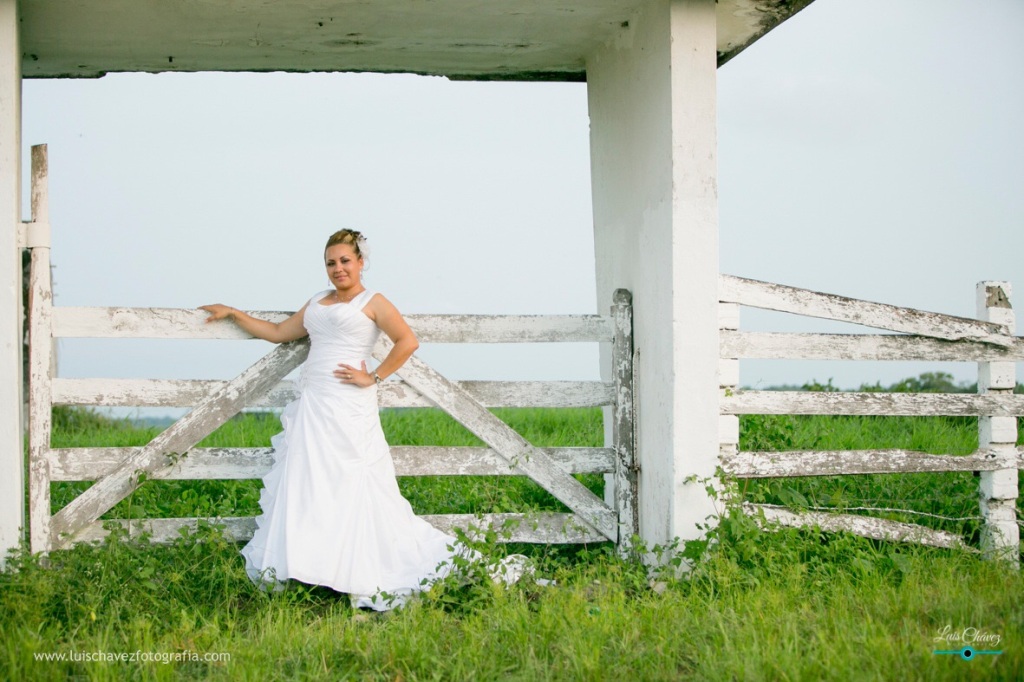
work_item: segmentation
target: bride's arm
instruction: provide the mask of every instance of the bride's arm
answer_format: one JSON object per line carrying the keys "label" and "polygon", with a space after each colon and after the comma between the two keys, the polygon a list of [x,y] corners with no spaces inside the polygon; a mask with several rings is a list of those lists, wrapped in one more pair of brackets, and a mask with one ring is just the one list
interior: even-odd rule
{"label": "bride's arm", "polygon": [[378,327],[395,343],[392,349],[375,371],[382,380],[398,370],[419,347],[419,343],[414,333],[395,306],[381,294],[376,294],[366,306]]}
{"label": "bride's arm", "polygon": [[282,343],[299,339],[307,335],[303,322],[305,306],[285,320],[279,323],[274,323],[261,319],[253,317],[244,312],[231,307],[219,304],[212,304],[199,307],[210,313],[207,323],[226,318],[230,318],[243,330],[255,337],[276,343]]}

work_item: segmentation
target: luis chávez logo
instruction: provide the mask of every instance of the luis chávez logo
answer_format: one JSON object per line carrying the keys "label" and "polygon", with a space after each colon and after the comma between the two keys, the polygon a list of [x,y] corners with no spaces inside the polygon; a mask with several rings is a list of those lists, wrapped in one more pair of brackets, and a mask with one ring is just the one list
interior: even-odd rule
{"label": "luis ch\u00e1vez logo", "polygon": [[970,660],[978,656],[987,655],[998,655],[1003,652],[999,647],[1002,638],[1000,634],[988,632],[983,629],[970,627],[954,630],[951,625],[946,625],[938,631],[933,640],[936,644],[951,647],[959,644],[961,648],[936,648],[932,653],[936,655],[958,655],[964,660]]}

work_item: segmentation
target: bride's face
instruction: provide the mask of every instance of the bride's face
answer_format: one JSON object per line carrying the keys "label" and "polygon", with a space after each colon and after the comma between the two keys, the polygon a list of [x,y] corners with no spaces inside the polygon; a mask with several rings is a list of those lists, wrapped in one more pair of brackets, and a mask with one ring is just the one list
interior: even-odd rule
{"label": "bride's face", "polygon": [[349,244],[336,244],[326,249],[325,256],[325,264],[327,274],[333,286],[342,289],[359,285],[362,266],[362,260],[356,257],[353,246]]}

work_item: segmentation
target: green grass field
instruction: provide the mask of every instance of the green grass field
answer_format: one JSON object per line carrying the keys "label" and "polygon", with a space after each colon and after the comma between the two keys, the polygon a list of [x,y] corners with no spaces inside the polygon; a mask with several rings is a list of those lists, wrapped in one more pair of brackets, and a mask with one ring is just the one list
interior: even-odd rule
{"label": "green grass field", "polygon": [[[746,516],[727,510],[709,545],[659,549],[669,568],[653,575],[636,559],[618,557],[610,546],[483,546],[490,553],[521,551],[533,557],[538,576],[557,582],[550,587],[528,580],[504,589],[473,573],[443,583],[406,608],[381,618],[352,612],[343,595],[294,583],[278,594],[259,591],[247,580],[238,548],[210,527],[165,547],[122,541],[116,534],[105,544],[52,553],[46,563],[23,552],[12,555],[0,580],[0,680],[226,679],[509,680],[645,679],[764,680],[1019,679],[1024,666],[1024,577],[999,563],[983,561],[975,553],[873,542],[849,535],[790,530],[763,532]],[[977,479],[969,473],[735,481],[745,500],[802,506],[885,507],[931,514],[891,513],[887,516],[953,531],[976,543],[978,531]],[[957,455],[977,447],[977,423],[963,418],[744,417],[742,449],[822,449],[898,447]],[[560,509],[560,505],[531,482],[499,477],[436,477],[401,480],[403,490],[419,513],[466,513]],[[148,482],[111,512],[109,517],[241,515],[258,511],[259,481]],[[602,442],[600,410],[498,410],[502,417],[537,445],[594,446]],[[60,410],[55,416],[55,447],[145,444],[156,432],[102,419],[87,412]],[[444,415],[428,410],[393,410],[382,414],[389,443],[475,445],[477,440]],[[265,446],[280,426],[272,415],[248,415],[232,420],[202,445]],[[54,508],[62,507],[88,484],[53,485]],[[935,652],[961,649],[967,638],[977,650],[1001,651],[968,659]],[[671,570],[683,555],[697,560],[694,571],[680,579]],[[600,493],[601,476],[584,476],[584,483]],[[84,660],[122,655],[146,661]]]}

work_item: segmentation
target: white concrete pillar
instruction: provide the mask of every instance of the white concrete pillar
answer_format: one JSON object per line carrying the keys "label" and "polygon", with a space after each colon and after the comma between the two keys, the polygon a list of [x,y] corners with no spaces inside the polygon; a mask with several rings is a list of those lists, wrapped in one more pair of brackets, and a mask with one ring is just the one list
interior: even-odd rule
{"label": "white concrete pillar", "polygon": [[[638,355],[636,391],[638,438],[640,535],[648,545],[698,538],[716,507],[704,487],[718,465],[719,431],[718,231],[717,227],[716,42],[715,0],[652,0],[621,29],[617,39],[596,52],[587,62],[597,286],[597,300],[604,304],[620,286],[633,292],[635,342]],[[603,370],[610,372],[610,355],[602,353]]]}
{"label": "white concrete pillar", "polygon": [[23,454],[24,450],[22,378],[21,284],[22,270],[18,235],[21,223],[20,202],[21,158],[21,54],[18,27],[17,0],[0,0],[0,567],[8,549],[18,545],[22,537],[24,498]]}

